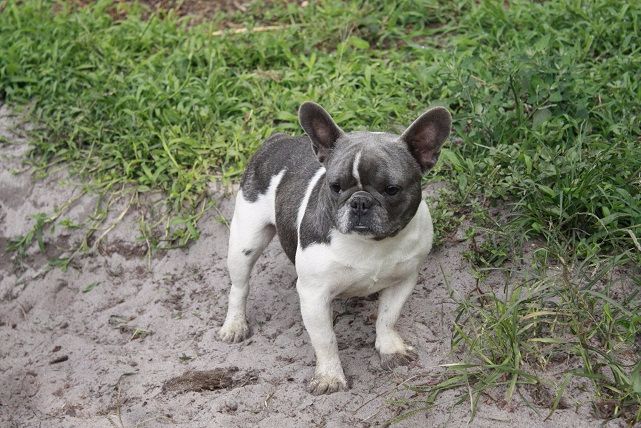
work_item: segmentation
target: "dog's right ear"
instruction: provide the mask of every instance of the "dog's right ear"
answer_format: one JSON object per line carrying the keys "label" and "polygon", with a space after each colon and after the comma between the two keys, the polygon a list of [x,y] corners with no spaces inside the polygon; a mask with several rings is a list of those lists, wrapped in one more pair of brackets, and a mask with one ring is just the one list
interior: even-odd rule
{"label": "dog's right ear", "polygon": [[311,102],[304,102],[299,109],[299,122],[302,127],[311,140],[313,149],[320,162],[323,164],[334,147],[336,142],[344,133],[336,124],[328,113],[318,104]]}

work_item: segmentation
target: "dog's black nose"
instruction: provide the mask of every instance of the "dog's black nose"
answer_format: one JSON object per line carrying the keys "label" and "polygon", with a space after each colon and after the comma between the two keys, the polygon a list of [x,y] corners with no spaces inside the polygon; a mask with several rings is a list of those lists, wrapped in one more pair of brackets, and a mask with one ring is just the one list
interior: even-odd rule
{"label": "dog's black nose", "polygon": [[350,201],[351,212],[359,216],[366,214],[373,204],[373,200],[371,196],[366,192],[360,191],[355,193],[352,197]]}

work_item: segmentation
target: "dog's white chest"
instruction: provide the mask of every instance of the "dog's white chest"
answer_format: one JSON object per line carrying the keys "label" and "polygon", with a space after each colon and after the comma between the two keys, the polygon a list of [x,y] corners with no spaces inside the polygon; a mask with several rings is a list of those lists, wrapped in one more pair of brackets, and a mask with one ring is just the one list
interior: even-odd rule
{"label": "dog's white chest", "polygon": [[417,256],[410,256],[405,259],[401,259],[394,254],[389,256],[378,259],[373,258],[361,259],[354,263],[347,263],[339,261],[334,261],[332,269],[335,273],[332,277],[336,286],[335,290],[332,294],[340,295],[345,297],[358,296],[365,296],[377,292],[384,288],[395,285],[402,281],[409,276],[415,271],[418,263],[420,263]]}
{"label": "dog's white chest", "polygon": [[336,231],[332,233],[330,244],[314,244],[302,250],[299,246],[296,256],[296,267],[299,277],[317,282],[319,287],[331,287],[330,296],[365,296],[413,277],[431,249],[433,232],[430,214],[426,204],[422,201],[415,216],[405,228],[394,237],[378,241],[355,235],[344,235]]}

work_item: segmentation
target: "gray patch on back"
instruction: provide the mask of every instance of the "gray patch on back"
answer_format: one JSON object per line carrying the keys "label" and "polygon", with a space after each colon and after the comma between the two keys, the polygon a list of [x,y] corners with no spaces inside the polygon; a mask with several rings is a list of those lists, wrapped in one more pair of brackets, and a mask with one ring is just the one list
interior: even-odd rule
{"label": "gray patch on back", "polygon": [[286,165],[285,161],[291,153],[289,150],[289,140],[294,140],[297,138],[280,133],[276,133],[269,137],[252,157],[249,162],[241,181],[241,188],[245,199],[250,202],[255,202],[258,196],[267,192],[272,177],[278,174]]}
{"label": "gray patch on back", "polygon": [[260,194],[266,194],[271,178],[282,170],[286,170],[276,191],[276,227],[280,242],[289,259],[294,262],[298,242],[297,219],[297,214],[309,182],[321,165],[313,151],[311,142],[307,136],[294,137],[283,134],[273,134],[261,147],[251,159],[242,180],[241,188],[246,199],[251,202],[255,201]]}

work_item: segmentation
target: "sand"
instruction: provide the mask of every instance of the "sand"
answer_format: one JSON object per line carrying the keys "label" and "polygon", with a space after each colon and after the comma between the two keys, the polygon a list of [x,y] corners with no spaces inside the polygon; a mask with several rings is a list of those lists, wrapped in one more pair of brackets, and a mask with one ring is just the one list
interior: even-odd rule
{"label": "sand", "polygon": [[[349,391],[316,397],[306,393],[306,385],[314,370],[314,354],[300,316],[295,286],[295,271],[275,239],[258,261],[252,277],[247,317],[254,334],[242,344],[227,344],[217,340],[216,333],[225,316],[229,281],[225,267],[228,227],[217,219],[219,212],[210,209],[199,224],[203,235],[188,247],[156,254],[150,261],[145,258],[145,245],[138,239],[137,212],[128,214],[95,250],[77,258],[66,271],[44,268],[47,258],[61,255],[81,234],[60,227],[48,238],[46,257],[31,247],[23,265],[5,251],[8,240],[29,230],[33,213],[50,212],[78,193],[78,184],[61,168],[38,181],[22,166],[29,146],[6,105],[0,108],[0,136],[9,141],[0,144],[0,247],[0,426],[68,426],[117,427],[173,425],[202,427],[209,426],[377,426],[404,412],[405,406],[391,405],[389,400],[414,396],[404,385],[434,381],[442,371],[441,364],[459,361],[450,351],[451,324],[454,308],[446,282],[459,294],[474,288],[474,278],[462,255],[469,245],[455,240],[435,249],[421,270],[420,280],[398,323],[399,332],[419,351],[419,362],[392,372],[382,371],[374,345],[375,297],[335,302],[335,326],[344,370],[351,387]],[[508,403],[484,399],[471,426],[579,426],[598,425],[587,404],[557,411],[545,422],[546,408],[529,407],[518,397]],[[460,426],[469,423],[469,404],[453,405],[463,391],[446,393],[434,407],[399,423],[403,426]],[[86,195],[76,201],[66,217],[79,222],[91,215],[96,196]],[[233,208],[230,195],[212,190],[221,214],[230,219]]]}

